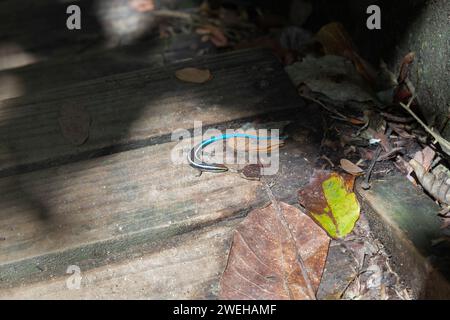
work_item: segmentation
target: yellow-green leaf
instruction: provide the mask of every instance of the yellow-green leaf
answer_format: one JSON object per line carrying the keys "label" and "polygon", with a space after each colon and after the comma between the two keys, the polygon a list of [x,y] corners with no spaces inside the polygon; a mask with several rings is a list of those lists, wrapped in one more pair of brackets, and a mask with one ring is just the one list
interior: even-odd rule
{"label": "yellow-green leaf", "polygon": [[349,234],[353,229],[360,215],[360,206],[355,194],[353,192],[354,177],[347,175],[343,176],[333,172],[323,171],[315,171],[315,172],[308,185],[299,192],[300,203],[307,209],[309,215],[333,238],[342,238]]}

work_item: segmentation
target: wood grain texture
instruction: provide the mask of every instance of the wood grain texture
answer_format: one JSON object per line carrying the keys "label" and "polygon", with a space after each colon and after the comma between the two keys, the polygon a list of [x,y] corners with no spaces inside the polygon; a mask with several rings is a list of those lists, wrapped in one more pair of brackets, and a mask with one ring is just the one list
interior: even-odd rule
{"label": "wood grain texture", "polygon": [[3,85],[11,84],[9,86],[15,85],[16,90],[1,91],[0,100],[15,98],[20,96],[33,94],[86,81],[121,73],[152,67],[160,67],[164,65],[164,45],[152,43],[147,43],[143,45],[130,46],[107,50],[105,49],[85,54],[53,59],[17,68],[0,71],[0,82]]}
{"label": "wood grain texture", "polygon": [[[214,50],[209,49],[208,43],[202,43],[198,34],[176,35],[166,39],[153,39],[143,40],[136,44],[109,48],[96,48],[80,54],[76,53],[49,59],[23,66],[0,71],[0,100],[13,98],[25,95],[42,94],[42,92],[91,80],[142,69],[162,67],[166,64],[189,59],[197,55],[198,50],[208,48],[209,53]],[[3,64],[7,66],[8,54],[0,45],[0,70]],[[22,53],[17,53],[19,59]]]}
{"label": "wood grain texture", "polygon": [[160,250],[143,256],[117,263],[113,263],[106,266],[85,271],[81,268],[81,278],[80,289],[70,290],[66,284],[71,274],[67,274],[62,277],[24,286],[0,290],[0,299],[213,299],[217,296],[219,280],[226,264],[233,227],[241,220],[236,220],[229,223],[222,223],[188,235],[176,237]]}
{"label": "wood grain texture", "polygon": [[236,174],[207,174],[197,177],[196,171],[186,164],[175,165],[169,160],[174,143],[167,143],[35,172],[0,179],[0,188],[2,195],[0,202],[0,253],[0,287],[6,287],[20,281],[37,281],[46,277],[64,274],[69,265],[78,265],[84,270],[150,250],[171,237],[228,219],[239,217],[261,203],[262,199],[258,194],[259,183],[242,179]]}
{"label": "wood grain texture", "polygon": [[[27,97],[6,100],[0,103],[0,175],[12,174],[14,168],[53,163],[65,163],[80,154],[86,159],[100,149],[145,141],[171,132],[179,128],[192,128],[195,121],[202,121],[204,125],[219,123],[281,110],[298,108],[302,103],[278,61],[269,51],[249,50],[201,58],[169,66],[164,68],[148,69],[103,78]],[[61,107],[66,104],[80,105],[88,112],[92,120],[89,139],[83,146],[74,147],[61,135],[58,118]],[[175,78],[174,72],[184,67],[197,67],[210,69],[213,76],[212,80],[202,85],[183,83]]]}

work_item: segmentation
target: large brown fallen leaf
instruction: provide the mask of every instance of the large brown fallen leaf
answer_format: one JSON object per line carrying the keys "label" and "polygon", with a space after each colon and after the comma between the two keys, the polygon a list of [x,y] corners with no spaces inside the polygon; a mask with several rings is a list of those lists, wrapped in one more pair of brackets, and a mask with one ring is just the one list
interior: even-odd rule
{"label": "large brown fallen leaf", "polygon": [[310,56],[306,57],[301,61],[286,67],[285,69],[294,85],[298,87],[305,84],[312,92],[324,95],[336,103],[343,103],[347,106],[350,101],[356,101],[362,103],[367,103],[371,104],[376,103],[376,98],[364,79],[357,71],[351,61],[343,57],[331,55],[318,58]]}
{"label": "large brown fallen leaf", "polygon": [[184,68],[176,71],[175,76],[180,80],[186,82],[202,84],[208,81],[212,78],[210,71],[207,69],[201,69],[189,67],[188,68]]}
{"label": "large brown fallen leaf", "polygon": [[[330,239],[323,230],[319,227],[306,215],[296,208],[279,202],[280,214],[274,205],[252,211],[236,230],[226,269],[220,282],[219,298],[224,299],[313,299],[320,282],[328,251]],[[282,213],[283,218],[279,219]],[[310,280],[305,280],[306,276]]]}
{"label": "large brown fallen leaf", "polygon": [[375,81],[376,73],[372,66],[359,55],[350,36],[342,24],[337,22],[332,22],[322,27],[316,35],[316,37],[323,47],[326,54],[337,55],[345,57],[353,62],[357,70],[369,83],[373,84]]}
{"label": "large brown fallen leaf", "polygon": [[334,172],[320,170],[316,170],[313,175],[308,185],[299,192],[299,202],[308,210],[308,214],[333,238],[343,238],[352,231],[360,215],[360,206],[355,194],[353,193],[354,177],[349,175],[340,175]]}
{"label": "large brown fallen leaf", "polygon": [[445,204],[450,205],[450,186],[447,182],[448,176],[442,174],[438,176],[432,172],[427,172],[425,168],[415,159],[411,159],[409,163],[413,169],[419,182],[420,182],[423,188],[437,200],[441,203]]}

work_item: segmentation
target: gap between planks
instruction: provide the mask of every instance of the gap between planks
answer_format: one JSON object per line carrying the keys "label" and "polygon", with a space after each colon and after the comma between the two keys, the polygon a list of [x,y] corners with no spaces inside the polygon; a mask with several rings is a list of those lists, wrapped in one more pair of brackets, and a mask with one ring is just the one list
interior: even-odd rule
{"label": "gap between planks", "polygon": [[175,143],[167,143],[30,173],[0,179],[0,189],[4,191],[0,204],[0,235],[4,240],[0,241],[0,288],[10,287],[22,282],[37,281],[64,274],[69,265],[77,265],[85,270],[126,258],[131,253],[152,250],[162,242],[176,235],[186,233],[225,220],[240,217],[266,200],[260,196],[258,182],[244,180],[236,174],[207,174],[197,177],[195,171],[186,164],[175,165],[170,160],[170,155]]}
{"label": "gap between planks", "polygon": [[[17,168],[24,168],[38,164],[49,165],[63,159],[62,163],[94,155],[97,151],[140,142],[169,134],[179,128],[191,129],[195,121],[200,121],[205,125],[209,125],[267,114],[266,113],[300,108],[303,104],[280,64],[270,52],[263,50],[247,50],[220,55],[204,57],[186,62],[175,64],[165,68],[147,69],[94,80],[48,92],[44,94],[8,100],[0,102],[0,172],[4,176],[17,172]],[[89,140],[81,146],[76,147],[67,142],[61,133],[58,120],[60,109],[65,103],[85,108],[91,117],[91,123]],[[174,71],[187,66],[210,68],[214,78],[202,86],[179,82],[174,76]]]}

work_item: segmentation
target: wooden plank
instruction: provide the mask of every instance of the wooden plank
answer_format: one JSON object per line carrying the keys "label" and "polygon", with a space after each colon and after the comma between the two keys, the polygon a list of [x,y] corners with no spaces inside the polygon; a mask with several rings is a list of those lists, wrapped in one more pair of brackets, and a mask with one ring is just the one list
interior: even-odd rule
{"label": "wooden plank", "polygon": [[176,165],[171,162],[170,155],[175,143],[167,143],[39,171],[0,179],[1,195],[0,206],[0,289],[22,282],[43,280],[51,276],[63,275],[69,265],[76,265],[85,270],[157,249],[159,245],[171,237],[225,220],[239,217],[265,200],[265,195],[258,192],[259,183],[242,179],[236,174],[207,174],[197,177],[197,172],[186,164]]}
{"label": "wooden plank", "polygon": [[137,44],[106,49],[91,50],[86,53],[67,56],[47,60],[17,68],[0,71],[0,101],[25,95],[32,95],[57,88],[71,85],[81,82],[146,68],[162,67],[168,63],[172,63],[196,56],[199,49],[208,47],[208,43],[203,43],[199,40],[200,36],[196,34],[190,35],[178,35],[165,39],[154,39],[141,41]]}
{"label": "wooden plank", "polygon": [[86,271],[80,269],[81,280],[79,289],[67,287],[67,283],[71,275],[67,274],[62,277],[24,286],[0,290],[0,299],[211,299],[217,296],[220,277],[226,265],[234,226],[241,220],[237,220],[220,224],[192,234],[175,237],[170,243],[159,251],[126,261],[116,263]]}
{"label": "wooden plank", "polygon": [[[48,60],[18,68],[0,71],[0,83],[2,87],[0,94],[0,100],[3,100],[31,94],[40,93],[43,91],[74,84],[103,77],[150,67],[160,67],[164,65],[164,43],[156,44],[145,43],[140,45],[123,47],[106,50],[99,50],[86,54]],[[2,88],[6,86],[7,90]]]}
{"label": "wooden plank", "polygon": [[416,188],[403,176],[391,176],[379,181],[374,181],[371,189],[367,191],[357,185],[357,191],[365,204],[367,215],[371,223],[371,228],[382,241],[392,255],[392,259],[400,275],[408,282],[408,286],[413,290],[415,296],[423,298],[443,298],[448,299],[450,295],[450,247],[446,241],[437,243],[443,236],[440,219],[438,217],[439,207],[432,199]]}
{"label": "wooden plank", "polygon": [[[200,58],[155,69],[150,68],[86,82],[80,84],[53,90],[41,95],[36,95],[0,102],[0,175],[12,174],[17,166],[22,170],[61,163],[88,157],[103,149],[148,141],[162,135],[169,135],[174,130],[180,128],[192,128],[195,121],[202,121],[204,125],[212,124],[289,109],[298,108],[302,103],[280,64],[269,51],[249,50]],[[75,147],[63,137],[59,123],[60,110],[64,105],[81,106],[89,113],[91,120],[89,140],[82,146]],[[175,78],[174,71],[184,67],[210,68],[213,76],[212,80],[202,85],[181,82]]]}

